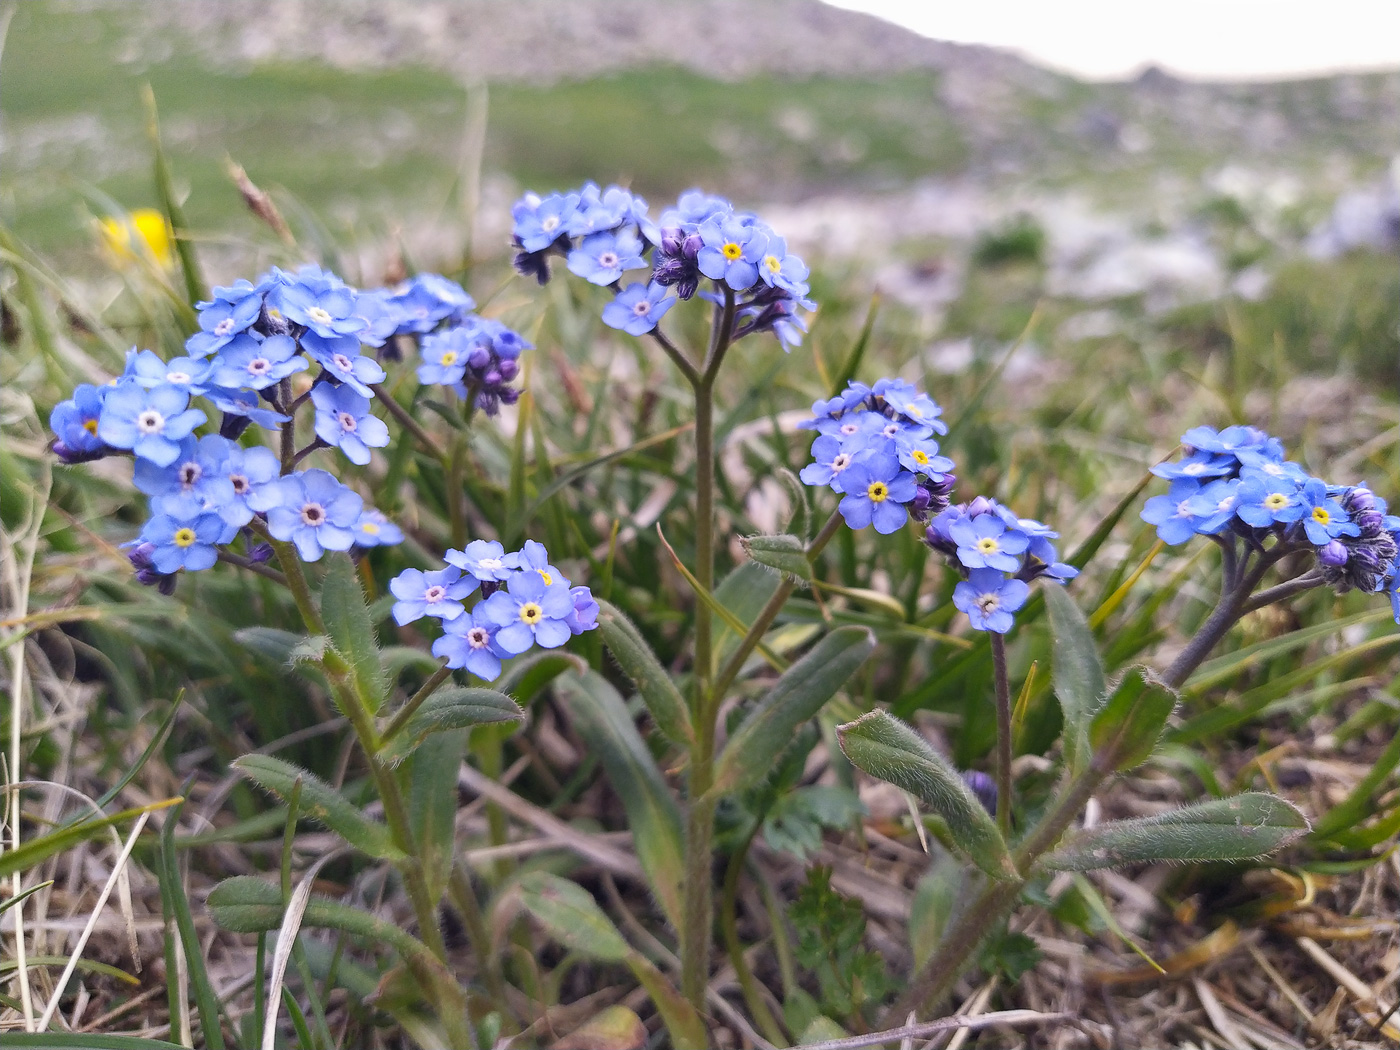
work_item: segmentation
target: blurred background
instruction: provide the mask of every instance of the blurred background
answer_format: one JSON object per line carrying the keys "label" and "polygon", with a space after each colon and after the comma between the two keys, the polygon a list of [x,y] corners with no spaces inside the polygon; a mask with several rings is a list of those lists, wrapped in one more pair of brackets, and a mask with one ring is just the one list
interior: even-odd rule
{"label": "blurred background", "polygon": [[[561,189],[588,179],[623,182],[659,203],[692,184],[730,195],[761,212],[809,257],[859,261],[865,281],[917,312],[924,335],[967,335],[948,321],[974,282],[968,266],[1034,263],[1033,292],[1100,305],[1136,299],[1153,312],[1232,295],[1257,302],[1296,261],[1395,251],[1400,244],[1400,57],[1378,72],[1400,35],[1384,32],[1385,4],[1333,4],[1322,26],[1295,4],[1236,3],[1139,5],[1128,16],[1098,2],[1056,5],[1053,19],[1028,4],[975,5],[977,14],[891,0],[845,0],[931,33],[1033,49],[1033,59],[973,43],[943,43],[871,15],[809,0],[698,0],[666,5],[637,0],[436,1],[35,2],[12,6],[0,77],[0,214],[21,239],[75,273],[94,271],[93,216],[155,204],[140,89],[152,85],[187,219],[216,281],[254,268],[259,229],[225,172],[230,158],[278,200],[294,225],[314,228],[373,270],[396,245],[421,265],[449,269],[504,249],[510,201],[524,188]],[[1075,316],[1069,335],[1105,336],[1118,320],[1097,309]],[[1374,351],[1395,350],[1394,326],[1380,328]]]}

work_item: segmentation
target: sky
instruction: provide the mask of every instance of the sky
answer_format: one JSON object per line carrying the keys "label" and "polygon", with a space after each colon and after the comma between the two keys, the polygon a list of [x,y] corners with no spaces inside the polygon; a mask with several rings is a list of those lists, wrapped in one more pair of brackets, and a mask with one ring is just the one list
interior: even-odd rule
{"label": "sky", "polygon": [[1090,80],[1123,79],[1153,64],[1190,79],[1227,80],[1277,79],[1340,71],[1400,68],[1400,0],[825,0],[835,6],[872,14],[936,39],[989,45],[1013,50],[1034,61]]}

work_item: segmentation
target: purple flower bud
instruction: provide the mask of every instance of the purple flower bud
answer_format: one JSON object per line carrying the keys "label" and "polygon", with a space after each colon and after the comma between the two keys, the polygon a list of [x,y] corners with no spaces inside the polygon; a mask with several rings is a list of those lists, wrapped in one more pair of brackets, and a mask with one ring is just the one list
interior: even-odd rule
{"label": "purple flower bud", "polygon": [[489,348],[478,345],[471,350],[466,361],[472,369],[481,369],[485,368],[490,364],[492,357]]}
{"label": "purple flower bud", "polygon": [[668,227],[660,231],[661,238],[659,247],[662,253],[669,256],[675,256],[680,254],[687,239],[685,231],[679,227]]}
{"label": "purple flower bud", "polygon": [[1363,486],[1357,486],[1348,490],[1343,500],[1345,508],[1350,512],[1368,512],[1374,510],[1375,506],[1374,492]]}
{"label": "purple flower bud", "polygon": [[983,514],[994,513],[995,509],[990,500],[982,496],[977,496],[966,505],[964,513],[969,517],[976,517]]}
{"label": "purple flower bud", "polygon": [[510,382],[514,380],[519,372],[519,366],[517,362],[513,360],[502,360],[498,366],[498,371],[504,382]]}
{"label": "purple flower bud", "polygon": [[271,561],[274,556],[274,551],[271,545],[266,543],[260,543],[251,547],[248,554],[248,560],[254,563],[265,563]]}
{"label": "purple flower bud", "polygon": [[83,451],[71,448],[60,439],[56,439],[50,447],[52,453],[63,462],[71,465],[101,459],[111,454],[113,450],[105,447],[90,451]]}
{"label": "purple flower bud", "polygon": [[1319,549],[1318,554],[1319,561],[1328,566],[1339,567],[1346,564],[1349,554],[1345,545],[1339,540],[1333,539]]}
{"label": "purple flower bud", "polygon": [[535,278],[540,286],[546,285],[549,279],[548,249],[534,252],[520,251],[515,255],[513,262],[515,269],[524,276]]}
{"label": "purple flower bud", "polygon": [[1373,537],[1378,535],[1383,531],[1384,523],[1384,516],[1372,510],[1367,510],[1358,514],[1354,519],[1359,528],[1363,537]]}
{"label": "purple flower bud", "polygon": [[981,771],[970,770],[962,772],[961,776],[965,783],[990,815],[995,816],[997,810],[998,796],[997,786],[992,777]]}
{"label": "purple flower bud", "polygon": [[499,371],[492,369],[484,374],[482,378],[483,385],[488,388],[494,388],[500,386],[502,382],[502,376]]}
{"label": "purple flower bud", "polygon": [[220,436],[235,442],[251,424],[253,420],[248,416],[225,413],[221,421],[219,431]]}

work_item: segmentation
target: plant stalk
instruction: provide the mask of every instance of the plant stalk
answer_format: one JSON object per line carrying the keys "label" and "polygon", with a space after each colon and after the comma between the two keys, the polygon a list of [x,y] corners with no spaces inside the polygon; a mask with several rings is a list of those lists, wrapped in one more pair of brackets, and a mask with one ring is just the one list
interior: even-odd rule
{"label": "plant stalk", "polygon": [[997,797],[996,802],[996,821],[1003,838],[1009,839],[1011,830],[1012,755],[1011,701],[1004,636],[991,631],[990,638],[994,669],[997,736],[996,776]]}
{"label": "plant stalk", "polygon": [[784,1033],[768,1006],[757,981],[747,963],[737,927],[737,896],[739,882],[745,867],[751,844],[761,825],[756,821],[752,830],[741,845],[731,854],[726,871],[719,910],[719,922],[727,951],[749,1011],[766,1039],[776,1047],[783,1047],[788,1044]]}

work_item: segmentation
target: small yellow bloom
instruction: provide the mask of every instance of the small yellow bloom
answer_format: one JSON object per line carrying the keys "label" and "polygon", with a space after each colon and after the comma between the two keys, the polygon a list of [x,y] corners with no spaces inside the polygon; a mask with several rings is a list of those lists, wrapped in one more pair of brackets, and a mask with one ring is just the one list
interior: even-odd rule
{"label": "small yellow bloom", "polygon": [[161,268],[169,270],[174,267],[173,233],[163,214],[151,208],[141,208],[119,217],[108,216],[100,219],[100,231],[104,248],[118,265],[129,265],[144,257],[154,260]]}

